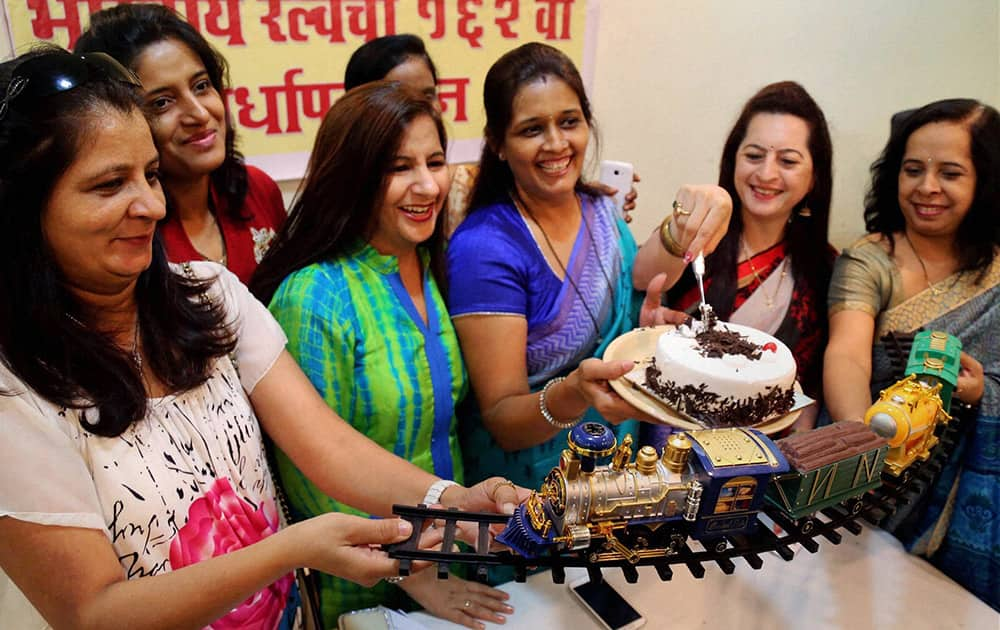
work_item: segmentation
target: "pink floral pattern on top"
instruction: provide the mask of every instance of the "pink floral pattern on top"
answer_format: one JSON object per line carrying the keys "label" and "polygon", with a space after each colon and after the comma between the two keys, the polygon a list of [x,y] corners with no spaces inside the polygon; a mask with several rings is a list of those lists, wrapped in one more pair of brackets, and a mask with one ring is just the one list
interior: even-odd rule
{"label": "pink floral pattern on top", "polygon": [[[204,494],[190,505],[186,524],[179,529],[170,546],[169,559],[174,570],[246,547],[269,536],[278,530],[277,510],[272,500],[255,507],[235,494],[228,478],[218,478]],[[226,615],[207,626],[215,630],[243,629],[254,630],[274,630],[281,620],[293,581],[293,574],[290,573],[253,595]]]}

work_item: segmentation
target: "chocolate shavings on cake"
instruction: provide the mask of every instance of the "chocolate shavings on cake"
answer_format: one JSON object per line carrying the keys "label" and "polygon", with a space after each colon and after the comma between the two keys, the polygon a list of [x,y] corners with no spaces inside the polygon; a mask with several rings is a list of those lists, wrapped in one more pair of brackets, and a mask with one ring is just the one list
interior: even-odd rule
{"label": "chocolate shavings on cake", "polygon": [[697,342],[696,349],[702,356],[710,358],[720,358],[725,354],[744,356],[751,360],[760,360],[762,347],[752,342],[746,337],[734,331],[725,330],[720,327],[714,327],[699,332],[695,338]]}
{"label": "chocolate shavings on cake", "polygon": [[794,393],[793,389],[783,390],[777,387],[767,388],[765,392],[743,400],[737,400],[730,397],[723,398],[716,393],[707,391],[707,384],[678,387],[673,381],[662,379],[662,373],[655,364],[650,364],[646,370],[646,386],[661,399],[669,401],[676,410],[686,414],[708,428],[723,428],[756,425],[769,418],[786,414],[794,405]]}

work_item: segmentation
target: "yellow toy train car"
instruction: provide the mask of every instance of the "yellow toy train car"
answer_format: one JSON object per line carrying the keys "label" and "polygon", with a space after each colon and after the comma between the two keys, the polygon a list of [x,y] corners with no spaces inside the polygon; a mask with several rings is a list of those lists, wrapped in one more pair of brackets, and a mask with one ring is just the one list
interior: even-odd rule
{"label": "yellow toy train car", "polygon": [[886,457],[886,470],[897,477],[916,461],[925,461],[938,441],[935,432],[937,426],[951,420],[948,409],[952,394],[957,382],[961,344],[957,338],[939,331],[920,333],[915,337],[908,364],[906,377],[880,392],[880,397],[866,412],[864,420],[875,432],[889,441],[890,449]]}

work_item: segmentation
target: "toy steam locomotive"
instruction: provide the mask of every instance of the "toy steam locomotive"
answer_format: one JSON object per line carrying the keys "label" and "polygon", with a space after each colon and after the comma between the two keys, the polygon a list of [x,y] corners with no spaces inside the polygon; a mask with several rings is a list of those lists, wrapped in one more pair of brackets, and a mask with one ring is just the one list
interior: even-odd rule
{"label": "toy steam locomotive", "polygon": [[[635,564],[642,558],[676,552],[691,536],[705,546],[725,548],[725,536],[752,533],[757,525],[757,515],[768,501],[795,519],[857,496],[878,485],[888,444],[860,423],[841,423],[775,443],[755,429],[737,428],[691,431],[672,435],[660,456],[649,446],[641,448],[634,461],[630,461],[630,436],[617,446],[610,430],[598,423],[584,423],[573,430],[558,467],[552,470],[539,490],[518,508],[497,540],[529,559],[553,551],[587,549],[593,562],[621,559]],[[597,458],[613,454],[610,465],[596,465]]]}

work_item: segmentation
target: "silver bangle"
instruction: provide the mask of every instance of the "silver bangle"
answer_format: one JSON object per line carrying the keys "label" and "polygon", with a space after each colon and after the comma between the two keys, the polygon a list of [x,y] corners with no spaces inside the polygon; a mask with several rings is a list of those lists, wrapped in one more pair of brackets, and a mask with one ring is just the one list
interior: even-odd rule
{"label": "silver bangle", "polygon": [[547,382],[540,392],[539,405],[540,412],[546,422],[555,427],[561,429],[567,429],[573,427],[581,421],[584,415],[584,413],[566,422],[561,422],[555,419],[546,404],[546,396],[550,387],[565,380],[565,377],[556,377]]}

